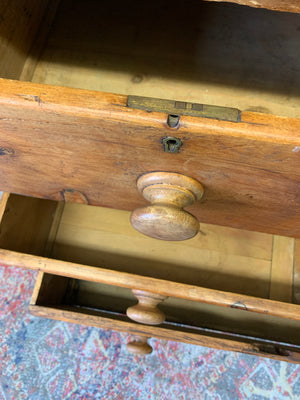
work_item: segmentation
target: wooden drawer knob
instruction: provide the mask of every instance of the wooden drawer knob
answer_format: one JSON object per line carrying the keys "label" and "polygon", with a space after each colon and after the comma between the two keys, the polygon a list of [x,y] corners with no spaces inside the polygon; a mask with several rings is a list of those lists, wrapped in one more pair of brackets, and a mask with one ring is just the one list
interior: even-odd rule
{"label": "wooden drawer knob", "polygon": [[148,206],[134,210],[131,215],[131,223],[134,228],[140,232],[153,238],[172,241],[177,240],[185,240],[194,237],[199,230],[199,222],[194,216],[183,209],[186,206],[191,205],[195,202],[200,200],[203,194],[203,187],[198,181],[194,179],[181,174],[164,172],[153,172],[141,176],[137,182],[137,187],[140,193],[153,204]]}
{"label": "wooden drawer knob", "polygon": [[165,314],[160,310],[157,307],[158,304],[166,299],[167,297],[161,295],[139,290],[132,290],[133,294],[138,298],[138,304],[128,308],[126,312],[128,317],[133,320],[140,323],[150,325],[157,325],[162,323],[165,319]]}
{"label": "wooden drawer knob", "polygon": [[[150,325],[157,325],[162,323],[165,319],[165,315],[162,311],[157,308],[157,305],[163,301],[168,298],[165,296],[146,291],[138,290],[132,290],[133,294],[138,298],[138,304],[128,308],[126,312],[128,317],[133,320],[140,323]],[[135,336],[134,340],[127,344],[127,350],[132,353],[140,355],[146,355],[152,353],[152,347],[148,344],[147,340],[148,338],[141,336]]]}
{"label": "wooden drawer knob", "polygon": [[152,353],[153,350],[151,346],[147,343],[148,338],[143,336],[135,336],[134,340],[128,343],[127,346],[126,345],[128,351],[134,354],[139,355],[147,355],[151,353]]}

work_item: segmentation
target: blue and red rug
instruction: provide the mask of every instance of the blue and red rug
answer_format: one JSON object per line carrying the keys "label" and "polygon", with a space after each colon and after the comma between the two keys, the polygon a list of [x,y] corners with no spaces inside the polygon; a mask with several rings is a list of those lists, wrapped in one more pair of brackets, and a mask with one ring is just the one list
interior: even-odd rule
{"label": "blue and red rug", "polygon": [[300,400],[300,366],[247,355],[209,349],[209,348],[151,339],[151,344],[154,348],[153,354],[144,358],[131,355],[127,352],[124,344],[128,341],[128,335],[115,332],[38,318],[29,315],[27,309],[37,273],[10,267],[0,267],[0,400],[17,400],[21,399],[40,400],[85,399],[130,400],[143,399],[192,400],[236,400],[240,399],[261,400]]}

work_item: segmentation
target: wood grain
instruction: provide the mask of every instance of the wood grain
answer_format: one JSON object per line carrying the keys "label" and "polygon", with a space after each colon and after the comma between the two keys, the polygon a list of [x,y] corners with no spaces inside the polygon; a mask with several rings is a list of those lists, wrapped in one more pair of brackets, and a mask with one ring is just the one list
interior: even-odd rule
{"label": "wood grain", "polygon": [[161,327],[155,327],[128,322],[121,319],[116,319],[81,313],[73,311],[35,305],[31,304],[29,308],[31,314],[36,316],[97,327],[103,329],[111,329],[129,333],[135,336],[155,337],[160,339],[177,341],[187,343],[200,345],[213,348],[245,353],[284,361],[300,363],[300,355],[296,348],[283,345],[277,346],[266,341],[252,340],[244,340],[233,335],[231,339],[228,335],[218,335],[211,333],[205,332],[205,330],[191,331],[181,331],[178,329],[170,327],[166,324]]}
{"label": "wood grain", "polygon": [[42,255],[46,257],[51,257],[52,253],[53,253],[53,249],[57,234],[60,224],[64,209],[66,203],[62,202],[58,202],[56,206],[55,211],[53,211],[53,218],[50,230],[48,236],[44,251]]}
{"label": "wood grain", "polygon": [[[38,30],[35,36],[28,54],[25,61],[24,66],[21,73],[19,77],[20,80],[31,81],[34,75],[35,69],[38,64],[41,55],[44,49],[50,32],[53,27],[54,21],[61,2],[61,0],[48,0],[47,5],[38,25]],[[27,0],[27,4],[29,1]]]}
{"label": "wood grain", "polygon": [[299,306],[297,305],[242,295],[185,284],[115,271],[103,268],[98,268],[36,256],[4,250],[0,250],[0,256],[1,262],[5,265],[11,265],[45,272],[50,274],[63,276],[95,282],[97,282],[129,288],[153,292],[154,287],[157,294],[217,305],[225,307],[231,307],[250,312],[254,312],[276,316],[289,319],[300,320]]}
{"label": "wood grain", "polygon": [[0,144],[7,150],[1,158],[0,167],[1,174],[0,183],[1,190],[54,199],[65,190],[76,190],[83,194],[90,204],[129,210],[145,204],[136,190],[136,178],[144,173],[159,170],[182,173],[198,179],[205,186],[205,195],[199,204],[189,207],[189,211],[199,218],[200,222],[211,223],[289,236],[300,236],[299,196],[300,160],[299,152],[300,136],[300,120],[248,112],[242,114],[242,122],[235,123],[202,118],[182,117],[180,127],[175,133],[183,142],[182,151],[177,154],[164,153],[161,143],[162,137],[169,135],[170,129],[166,124],[166,114],[126,108],[126,96],[42,85],[1,80]]}
{"label": "wood grain", "polygon": [[21,73],[27,57],[38,34],[39,29],[44,21],[44,16],[47,10],[48,4],[52,2],[48,0],[12,0],[8,1],[0,1],[0,76],[4,78],[18,79]]}
{"label": "wood grain", "polygon": [[294,264],[294,273],[293,292],[293,300],[296,304],[300,304],[300,240],[298,239],[296,240],[295,241],[295,245]]}
{"label": "wood grain", "polygon": [[196,0],[189,0],[189,6],[182,8],[182,0],[162,0],[158,3],[134,0],[130,2],[97,2],[93,0],[86,0],[83,8],[80,0],[64,0],[47,44],[33,77],[34,82],[129,95],[136,95],[238,108],[242,110],[249,110],[290,117],[300,117],[300,88],[299,49],[300,35],[298,14],[278,13],[225,3],[221,4]]}
{"label": "wood grain", "polygon": [[142,196],[152,204],[142,208],[135,209],[131,214],[130,220],[133,227],[138,231],[150,237],[163,240],[172,241],[186,240],[195,236],[199,230],[199,222],[194,216],[182,209],[200,200],[203,194],[203,186],[196,180],[181,174],[164,172],[154,172],[140,176],[137,182],[137,187]]}
{"label": "wood grain", "polygon": [[182,242],[168,242],[152,239],[140,234],[130,224],[130,213],[125,211],[67,203],[64,210],[56,237],[51,258],[94,266],[105,265],[114,270],[184,283],[260,297],[269,298],[269,286],[272,252],[272,235],[204,224],[200,225],[200,233],[192,239]]}
{"label": "wood grain", "polygon": [[[35,241],[40,240],[39,254],[51,258],[94,266],[102,265],[114,270],[142,275],[215,289],[268,298],[272,251],[272,235],[202,224],[200,234],[190,240],[183,242],[164,242],[145,237],[133,229],[129,222],[129,212],[85,205],[59,202],[57,205],[46,200],[12,195],[14,201],[10,203],[10,210],[1,227],[5,235],[0,236],[0,244],[10,250],[21,251],[20,242],[24,253],[32,252]],[[27,234],[23,234],[26,226]]]}
{"label": "wood grain", "polygon": [[282,237],[274,235],[273,240],[272,265],[271,269],[270,286],[270,299],[272,299],[284,302],[292,302],[293,292],[294,266],[294,239],[285,237]]}
{"label": "wood grain", "polygon": [[10,194],[5,192],[0,192],[0,222],[1,222],[6,208],[8,199]]}
{"label": "wood grain", "polygon": [[5,212],[2,218],[0,229],[0,247],[6,249],[40,255],[44,255],[44,252],[53,220],[53,216],[56,209],[56,202],[48,200],[49,201],[42,201],[36,198],[24,197],[10,194],[6,205]]}
{"label": "wood grain", "polygon": [[298,0],[207,0],[209,1],[222,2],[227,1],[232,3],[236,3],[242,5],[259,8],[264,8],[278,11],[287,12],[299,13],[300,11],[300,1]]}
{"label": "wood grain", "polygon": [[[41,271],[39,272],[38,272],[31,298],[30,300],[30,304],[36,305],[39,304],[43,304],[38,300],[39,298],[39,296],[42,291],[42,285],[45,274]],[[49,293],[47,290],[47,298],[49,294]]]}
{"label": "wood grain", "polygon": [[156,306],[160,303],[166,299],[166,296],[157,295],[157,294],[149,292],[138,290],[132,290],[133,293],[138,300],[138,304],[127,308],[126,313],[129,318],[135,321],[143,324],[154,325],[158,325],[164,322],[165,318],[165,314]]}

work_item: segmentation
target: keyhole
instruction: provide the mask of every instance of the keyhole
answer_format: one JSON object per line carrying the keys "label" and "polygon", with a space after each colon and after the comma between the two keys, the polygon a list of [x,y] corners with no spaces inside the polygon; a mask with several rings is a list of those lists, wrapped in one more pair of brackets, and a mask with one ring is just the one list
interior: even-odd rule
{"label": "keyhole", "polygon": [[169,114],[168,116],[167,123],[169,127],[173,128],[177,128],[179,124],[180,116],[178,115]]}
{"label": "keyhole", "polygon": [[181,146],[182,146],[182,142],[179,138],[173,137],[164,137],[162,141],[164,147],[164,151],[166,152],[173,153],[178,153]]}

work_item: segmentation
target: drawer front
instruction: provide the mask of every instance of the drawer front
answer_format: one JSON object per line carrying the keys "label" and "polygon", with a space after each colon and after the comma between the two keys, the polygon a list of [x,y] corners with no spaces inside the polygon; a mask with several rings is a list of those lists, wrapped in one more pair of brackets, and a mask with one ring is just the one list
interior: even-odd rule
{"label": "drawer front", "polygon": [[[296,237],[300,236],[299,195],[300,167],[300,119],[279,117],[243,111],[238,122],[182,115],[176,128],[169,127],[167,112],[151,112],[127,106],[127,96],[107,94],[97,92],[1,80],[0,113],[0,171],[0,188],[6,191],[44,198],[79,202],[126,210],[132,210],[146,203],[136,189],[136,180],[142,174],[153,171],[165,171],[181,173],[196,179],[205,187],[202,201],[188,209],[202,222]],[[168,137],[176,138],[182,145],[177,153],[168,152],[162,142]]]}
{"label": "drawer front", "polygon": [[[127,308],[127,318],[125,314],[127,299],[118,300],[115,296],[119,293],[118,288],[112,289],[108,286],[98,299],[104,298],[103,303],[97,301],[97,293],[94,286],[89,294],[89,282],[85,282],[83,295],[78,294],[80,290],[74,280],[40,272],[38,276],[30,306],[30,312],[36,316],[53,319],[107,329],[112,329],[129,333],[135,337],[127,346],[127,350],[143,356],[153,351],[147,340],[153,336],[160,339],[171,340],[231,351],[241,352],[289,362],[300,363],[300,346],[291,345],[283,340],[279,343],[270,340],[237,334],[231,331],[223,331],[192,325],[186,325],[183,321],[173,322],[154,321],[154,314],[158,314],[156,306],[149,309],[140,307],[140,313],[151,315],[152,322],[147,319],[139,324],[135,323]],[[87,305],[85,297],[89,298],[91,303]],[[158,297],[154,293],[148,292],[147,294]],[[104,296],[111,293],[112,298]],[[72,294],[72,288],[76,295]]]}

